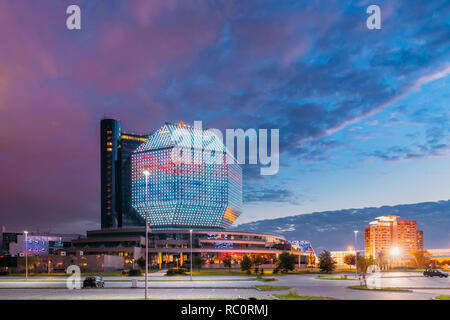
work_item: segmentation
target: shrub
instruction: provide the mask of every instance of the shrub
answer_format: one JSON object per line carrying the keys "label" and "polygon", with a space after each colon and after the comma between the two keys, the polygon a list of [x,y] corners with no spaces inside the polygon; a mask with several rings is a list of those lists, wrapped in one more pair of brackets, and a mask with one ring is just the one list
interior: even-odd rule
{"label": "shrub", "polygon": [[141,276],[142,274],[142,270],[140,269],[131,269],[130,271],[129,269],[128,276]]}
{"label": "shrub", "polygon": [[298,297],[299,295],[297,289],[293,289],[295,290],[289,291],[288,296],[291,297]]}
{"label": "shrub", "polygon": [[185,275],[188,270],[186,269],[188,268],[180,267],[173,267],[168,270],[166,274],[167,276],[180,275]]}

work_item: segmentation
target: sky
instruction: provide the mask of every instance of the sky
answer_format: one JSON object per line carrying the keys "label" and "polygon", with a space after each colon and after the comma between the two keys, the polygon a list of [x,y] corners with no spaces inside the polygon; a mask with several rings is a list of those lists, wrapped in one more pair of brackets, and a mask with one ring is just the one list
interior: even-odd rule
{"label": "sky", "polygon": [[[189,124],[202,119],[204,128],[280,129],[280,169],[277,175],[261,176],[258,166],[244,165],[244,209],[238,223],[319,211],[444,200],[450,199],[450,4],[444,0],[367,1],[202,0],[65,1],[0,0],[0,222],[9,230],[33,230],[83,233],[100,227],[99,121],[104,117],[119,118],[125,131],[151,132],[166,122],[182,122]],[[368,30],[366,7],[375,3],[381,7],[381,30]],[[81,7],[81,30],[68,30],[66,8],[73,3]]]}

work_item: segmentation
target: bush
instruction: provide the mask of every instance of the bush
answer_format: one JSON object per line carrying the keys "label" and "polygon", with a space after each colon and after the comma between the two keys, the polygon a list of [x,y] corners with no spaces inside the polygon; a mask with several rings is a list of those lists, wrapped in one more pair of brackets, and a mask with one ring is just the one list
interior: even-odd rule
{"label": "bush", "polygon": [[274,274],[278,274],[279,273],[279,269],[278,268],[274,268],[272,272]]}
{"label": "bush", "polygon": [[181,267],[173,267],[168,270],[166,274],[167,276],[182,275],[186,275],[187,271],[188,271],[187,268]]}
{"label": "bush", "polygon": [[128,276],[141,276],[142,274],[142,270],[140,269],[131,269],[130,271],[129,269]]}
{"label": "bush", "polygon": [[297,289],[293,289],[295,290],[289,291],[288,296],[291,297],[298,297],[299,295]]}

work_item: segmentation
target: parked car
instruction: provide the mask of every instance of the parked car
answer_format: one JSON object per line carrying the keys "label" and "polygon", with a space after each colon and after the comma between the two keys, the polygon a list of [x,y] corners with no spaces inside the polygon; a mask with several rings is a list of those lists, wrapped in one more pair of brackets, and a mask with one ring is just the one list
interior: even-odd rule
{"label": "parked car", "polygon": [[447,278],[449,274],[439,269],[434,269],[430,268],[432,269],[426,269],[423,273],[424,276],[426,277],[430,277],[437,276],[443,278],[443,277]]}
{"label": "parked car", "polygon": [[102,277],[96,276],[89,276],[87,277],[86,277],[83,283],[83,288],[92,287],[104,287],[104,282]]}

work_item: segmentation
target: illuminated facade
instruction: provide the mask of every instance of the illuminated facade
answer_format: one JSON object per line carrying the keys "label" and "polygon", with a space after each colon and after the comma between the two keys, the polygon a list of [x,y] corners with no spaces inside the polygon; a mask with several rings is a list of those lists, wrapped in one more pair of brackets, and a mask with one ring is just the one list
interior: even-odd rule
{"label": "illuminated facade", "polygon": [[374,257],[376,258],[382,256],[387,258],[394,255],[399,258],[408,255],[411,251],[423,249],[423,232],[417,230],[417,225],[416,221],[410,220],[398,220],[398,216],[383,216],[378,218],[365,228],[365,255]]}
{"label": "illuminated facade", "polygon": [[58,250],[70,247],[72,240],[77,239],[81,235],[73,234],[61,234],[39,233],[29,233],[27,237],[23,233],[18,233],[14,242],[8,244],[9,248],[6,253],[12,256],[24,256],[28,252],[28,256],[44,256],[56,254]]}
{"label": "illuminated facade", "polygon": [[[190,230],[184,229],[169,230],[169,229],[160,230],[150,229],[149,234],[149,249],[150,267],[159,269],[184,264],[190,260],[191,249],[194,256],[202,259],[205,263],[204,267],[211,268],[219,268],[224,267],[223,262],[225,258],[233,260],[233,266],[239,268],[239,264],[244,255],[262,257],[264,262],[262,267],[272,268],[279,254],[288,252],[294,255],[299,268],[304,268],[315,264],[316,258],[313,248],[308,241],[290,242],[283,237],[274,235],[250,232],[215,230],[192,230],[192,250],[190,239]],[[86,238],[72,241],[73,247],[64,250],[69,256],[76,255],[80,250],[86,255],[98,255],[102,254],[124,256],[126,268],[132,268],[132,263],[145,254],[145,228],[132,228],[118,229],[98,230],[88,231]]]}
{"label": "illuminated facade", "polygon": [[220,139],[211,132],[180,124],[174,124],[166,123],[133,152],[131,156],[131,177],[132,205],[144,219],[148,213],[149,224],[152,229],[167,229],[182,228],[205,229],[221,229],[229,227],[242,212],[242,170],[239,165],[231,161],[225,147]]}
{"label": "illuminated facade", "polygon": [[[335,261],[337,267],[343,267],[347,268],[354,267],[353,265],[350,266],[345,263],[345,257],[348,256],[355,256],[355,251],[353,250],[349,250],[345,251],[330,251],[331,255]],[[359,251],[358,254],[359,256]]]}
{"label": "illuminated facade", "polygon": [[418,230],[417,233],[417,241],[418,245],[417,243],[418,248],[416,249],[420,250],[424,250],[424,243],[423,232],[422,230]]}

